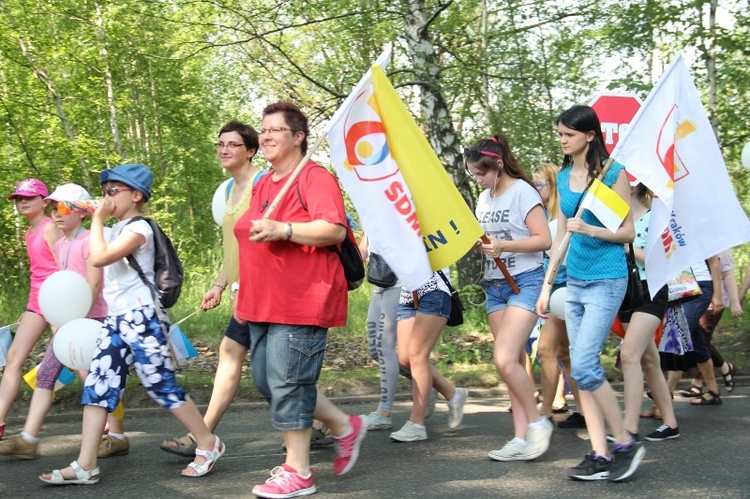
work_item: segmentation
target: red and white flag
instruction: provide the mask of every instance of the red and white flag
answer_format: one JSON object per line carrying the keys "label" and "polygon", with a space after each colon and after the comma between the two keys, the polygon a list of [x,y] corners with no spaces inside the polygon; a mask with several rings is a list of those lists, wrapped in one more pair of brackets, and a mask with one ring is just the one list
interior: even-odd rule
{"label": "red and white flag", "polygon": [[750,239],[750,223],[735,194],[717,141],[688,68],[680,53],[666,70],[634,118],[627,133],[620,140],[612,153],[615,160],[624,165],[629,173],[652,190],[655,196],[653,203],[646,249],[646,271],[652,296],[668,281],[690,265],[715,255],[721,251],[746,242]]}

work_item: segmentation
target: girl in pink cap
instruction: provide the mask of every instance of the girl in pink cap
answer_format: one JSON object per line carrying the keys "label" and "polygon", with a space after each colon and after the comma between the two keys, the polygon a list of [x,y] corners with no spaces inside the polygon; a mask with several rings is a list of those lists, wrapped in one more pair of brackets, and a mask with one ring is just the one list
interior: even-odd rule
{"label": "girl in pink cap", "polygon": [[59,269],[53,253],[53,245],[62,236],[55,224],[45,211],[50,201],[43,199],[49,195],[48,187],[40,180],[30,177],[20,182],[8,199],[14,201],[19,214],[29,219],[30,226],[25,235],[25,240],[30,263],[31,285],[29,300],[25,311],[21,316],[16,334],[7,356],[7,362],[0,385],[0,440],[4,434],[6,417],[18,393],[22,377],[22,365],[36,343],[40,338],[48,325],[39,307],[38,296],[42,284],[47,277]]}

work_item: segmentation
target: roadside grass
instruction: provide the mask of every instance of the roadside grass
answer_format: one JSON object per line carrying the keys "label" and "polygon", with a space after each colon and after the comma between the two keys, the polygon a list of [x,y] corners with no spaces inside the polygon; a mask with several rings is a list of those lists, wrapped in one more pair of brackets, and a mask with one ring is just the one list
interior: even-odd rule
{"label": "roadside grass", "polygon": [[[366,323],[371,287],[366,283],[358,289],[349,293],[349,315],[346,327],[330,329],[329,335],[329,349],[319,383],[328,391],[339,393],[379,393],[379,370],[377,364],[368,357]],[[492,361],[493,342],[483,305],[472,305],[464,294],[464,324],[456,328],[445,328],[432,354],[432,360],[443,374],[459,386],[496,387],[502,385]],[[180,325],[197,348],[207,351],[203,356],[215,356],[231,313],[230,293],[225,292],[220,306],[211,311],[197,313]],[[714,336],[714,341],[726,360],[735,364],[739,372],[747,372],[750,359],[750,312],[734,319],[726,310]],[[180,301],[169,311],[173,324],[197,311],[203,295],[214,282],[215,272],[208,269],[199,269],[188,274]],[[207,403],[213,383],[213,371],[206,368],[200,369],[189,366],[177,372],[179,381],[199,403]],[[5,305],[0,310],[0,325],[12,323],[18,318],[26,303],[27,290],[9,290],[7,285],[0,284],[0,297]],[[622,381],[622,373],[614,367],[620,339],[610,334],[602,353],[602,363],[609,381]],[[151,404],[144,390],[138,386],[137,376],[129,376],[126,400],[132,406]],[[80,395],[69,396],[65,394],[80,394],[81,382],[77,380],[58,394],[56,405],[63,407],[72,407],[80,403]],[[241,382],[239,397],[253,400],[260,399],[246,365]],[[25,373],[41,361],[48,338],[47,333],[35,348],[23,367]],[[22,382],[19,399],[28,400],[32,393],[29,386]],[[540,366],[534,365],[535,378],[539,380]],[[213,259],[218,267],[218,258],[210,253],[206,258]],[[405,379],[402,388],[409,388]]]}

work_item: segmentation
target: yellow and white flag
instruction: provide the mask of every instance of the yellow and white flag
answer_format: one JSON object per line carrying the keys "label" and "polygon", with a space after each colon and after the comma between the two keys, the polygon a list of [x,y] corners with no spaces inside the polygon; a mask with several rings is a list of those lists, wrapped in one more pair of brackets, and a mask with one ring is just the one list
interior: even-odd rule
{"label": "yellow and white flag", "polygon": [[341,182],[357,210],[363,227],[374,250],[382,256],[408,289],[414,290],[426,282],[433,271],[452,264],[466,254],[484,233],[422,132],[388,80],[381,66],[376,64],[353,91],[354,98],[347,100],[331,121],[329,135],[332,163]]}
{"label": "yellow and white flag", "polygon": [[615,233],[620,226],[627,215],[630,209],[629,205],[615,192],[597,179],[594,180],[581,203],[581,208],[587,209],[595,215],[604,226],[612,232]]}
{"label": "yellow and white flag", "polygon": [[649,290],[653,296],[669,280],[694,263],[702,261],[724,250],[750,240],[750,223],[734,192],[721,151],[688,68],[679,54],[665,71],[632,121],[627,132],[620,140],[611,154],[628,172],[654,192],[654,198],[645,252]]}

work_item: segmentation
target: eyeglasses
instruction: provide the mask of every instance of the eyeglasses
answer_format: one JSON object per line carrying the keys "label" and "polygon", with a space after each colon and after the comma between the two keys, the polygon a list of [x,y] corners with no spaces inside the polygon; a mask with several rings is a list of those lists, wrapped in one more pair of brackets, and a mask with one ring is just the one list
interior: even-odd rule
{"label": "eyeglasses", "polygon": [[548,183],[544,182],[536,182],[535,181],[534,186],[537,190],[541,190],[542,189],[548,185]]}
{"label": "eyeglasses", "polygon": [[112,197],[116,196],[119,192],[128,191],[134,191],[135,189],[129,187],[113,186],[112,187],[104,188],[103,191],[104,195],[108,195]]}
{"label": "eyeglasses", "polygon": [[228,142],[226,143],[222,142],[218,142],[214,144],[217,149],[220,150],[225,148],[226,147],[233,150],[237,148],[241,147],[245,145],[244,143]]}
{"label": "eyeglasses", "polygon": [[287,127],[272,127],[270,128],[261,128],[259,132],[259,135],[270,134],[276,134],[280,133],[284,131],[292,131],[292,129]]}
{"label": "eyeglasses", "polygon": [[477,161],[481,155],[485,155],[502,159],[502,156],[498,154],[489,151],[464,148],[463,153],[465,158],[473,161]]}

